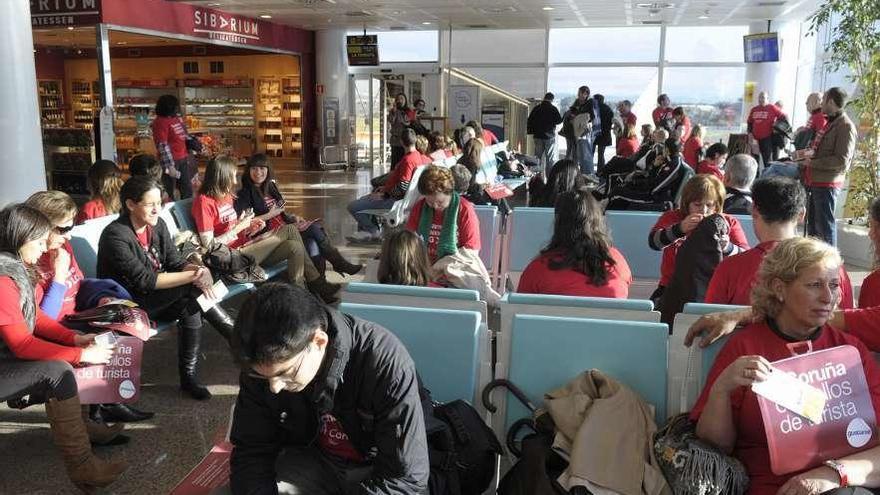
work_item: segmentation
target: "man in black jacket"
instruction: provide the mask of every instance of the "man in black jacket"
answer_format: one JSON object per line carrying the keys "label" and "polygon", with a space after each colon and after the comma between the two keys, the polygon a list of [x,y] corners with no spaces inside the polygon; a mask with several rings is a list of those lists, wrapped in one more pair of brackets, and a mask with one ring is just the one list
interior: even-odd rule
{"label": "man in black jacket", "polygon": [[614,113],[611,107],[605,103],[604,96],[599,93],[593,96],[594,102],[594,113],[598,108],[599,126],[598,132],[594,132],[595,136],[594,143],[594,155],[596,156],[597,168],[601,171],[605,164],[605,148],[612,145],[612,125]]}
{"label": "man in black jacket", "polygon": [[541,164],[545,177],[555,163],[557,154],[556,145],[556,126],[562,123],[562,117],[553,102],[554,94],[549,92],[544,95],[543,101],[533,108],[527,119],[527,133],[533,136],[536,156]]}
{"label": "man in black jacket", "polygon": [[271,282],[262,286],[241,306],[232,341],[233,352],[242,369],[239,394],[232,424],[231,493],[255,495],[283,493],[332,494],[421,494],[426,491],[429,469],[426,435],[414,363],[402,344],[386,329],[323,306],[311,295],[299,287]]}

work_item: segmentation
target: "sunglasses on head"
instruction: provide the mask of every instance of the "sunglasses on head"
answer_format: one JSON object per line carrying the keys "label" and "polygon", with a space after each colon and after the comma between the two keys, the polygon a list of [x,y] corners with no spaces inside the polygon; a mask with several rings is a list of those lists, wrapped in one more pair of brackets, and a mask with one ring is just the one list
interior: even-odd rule
{"label": "sunglasses on head", "polygon": [[64,235],[70,232],[74,227],[75,226],[72,225],[64,227],[58,226],[54,227],[54,231],[59,235]]}

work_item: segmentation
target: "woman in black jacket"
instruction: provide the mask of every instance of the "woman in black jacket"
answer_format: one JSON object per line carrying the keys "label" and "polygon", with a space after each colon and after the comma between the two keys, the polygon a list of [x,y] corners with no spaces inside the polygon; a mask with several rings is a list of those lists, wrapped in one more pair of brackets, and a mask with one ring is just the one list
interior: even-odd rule
{"label": "woman in black jacket", "polygon": [[331,264],[334,270],[342,274],[354,275],[362,270],[363,266],[346,260],[329,239],[320,221],[306,222],[303,218],[285,213],[284,208],[285,201],[275,182],[273,171],[265,154],[255,154],[249,160],[241,178],[242,187],[233,203],[236,212],[240,217],[246,209],[252,208],[257,219],[264,221],[267,229],[273,230],[289,223],[307,225],[306,229],[300,231],[305,247],[316,268],[324,275],[327,261]]}
{"label": "woman in black jacket", "polygon": [[196,299],[203,294],[212,295],[213,279],[208,269],[188,262],[181,257],[164,222],[159,216],[162,206],[160,185],[146,175],[129,178],[120,191],[122,207],[119,218],[105,228],[99,240],[97,271],[98,277],[114,279],[129,291],[133,298],[149,315],[151,319],[176,319],[178,328],[178,361],[181,389],[197,400],[208,400],[212,395],[196,378],[203,315],[225,339],[229,340],[234,322],[218,304],[203,312]]}

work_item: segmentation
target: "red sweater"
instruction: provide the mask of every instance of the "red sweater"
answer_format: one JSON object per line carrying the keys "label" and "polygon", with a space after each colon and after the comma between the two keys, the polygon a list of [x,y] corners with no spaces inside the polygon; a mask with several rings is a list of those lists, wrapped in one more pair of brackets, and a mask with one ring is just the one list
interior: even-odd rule
{"label": "red sweater", "polygon": [[[69,241],[65,241],[61,248],[68,252],[71,260],[67,278],[65,282],[67,289],[65,293],[61,309],[55,320],[61,320],[65,315],[74,313],[76,304],[76,296],[84,276],[78,265]],[[39,276],[36,286],[36,304],[39,305],[44,295],[52,285],[55,274],[53,265],[51,261],[49,252],[43,254],[37,263],[36,270]]]}
{"label": "red sweater", "polygon": [[[663,249],[661,265],[661,273],[659,285],[665,287],[670,282],[675,269],[675,261],[678,250],[685,237],[679,238],[679,240],[668,245]],[[721,213],[729,225],[729,236],[730,242],[744,249],[749,249],[748,240],[738,220],[734,217],[730,215]],[[659,229],[665,229],[681,222],[686,217],[678,209],[667,211],[661,215],[657,222],[651,230],[651,235]]]}
{"label": "red sweater", "polygon": [[723,181],[724,174],[722,170],[715,164],[708,160],[704,160],[698,163],[695,170],[696,174],[702,174],[713,175],[717,177],[718,179]]}
{"label": "red sweater", "polygon": [[[712,304],[751,305],[750,292],[756,281],[758,269],[766,254],[778,245],[778,240],[761,243],[752,249],[725,259],[717,266],[707,290],[704,302]],[[850,279],[844,267],[842,265],[839,272],[841,299],[838,307],[844,309],[849,309],[853,307],[853,292]]]}
{"label": "red sweater", "polygon": [[673,108],[669,107],[661,107],[657,106],[652,112],[652,118],[656,127],[661,127],[664,121],[668,120],[673,118]]}
{"label": "red sweater", "polygon": [[[481,250],[481,241],[479,227],[479,221],[472,203],[463,197],[460,200],[457,223],[457,247],[471,249],[477,251]],[[436,253],[439,242],[445,214],[447,210],[435,212],[426,242],[429,260],[432,264],[437,261]],[[418,229],[422,210],[426,201],[422,197],[414,206],[407,221],[406,228],[418,234]]]}
{"label": "red sweater", "polygon": [[848,310],[844,311],[844,316],[846,328],[846,332],[859,338],[873,352],[880,352],[880,306],[876,306],[868,308]]}
{"label": "red sweater", "polygon": [[755,139],[759,140],[768,138],[772,136],[772,131],[774,123],[779,117],[785,115],[776,105],[770,104],[763,106],[756,106],[751,109],[747,121],[751,126],[751,133]]}
{"label": "red sweater", "polygon": [[692,167],[698,166],[698,152],[702,149],[703,143],[701,138],[692,135],[684,144],[683,155],[686,163]]}
{"label": "red sweater", "polygon": [[10,277],[0,276],[0,337],[15,357],[25,360],[59,360],[78,365],[83,349],[74,346],[75,334],[59,323],[46,315],[37,306],[36,313],[35,327],[32,332],[28,327],[19,305],[19,290]]}
{"label": "red sweater", "polygon": [[482,139],[485,146],[490,146],[498,143],[499,141],[496,135],[490,130],[484,128],[482,131]]}
{"label": "red sweater", "polygon": [[589,277],[582,272],[570,268],[566,269],[552,270],[549,265],[552,258],[557,257],[560,253],[549,253],[541,255],[531,261],[524,271],[520,280],[517,292],[522,293],[565,295],[567,296],[619,298],[624,299],[628,297],[628,291],[632,281],[631,271],[624,257],[616,248],[612,247],[609,253],[616,264],[608,267],[608,279],[606,284],[601,286],[594,285]]}
{"label": "red sweater", "polygon": [[88,220],[102,217],[108,215],[104,204],[101,199],[93,199],[83,204],[75,219],[75,224],[79,225]]}
{"label": "red sweater", "polygon": [[[781,486],[797,472],[779,476],[773,474],[770,469],[769,450],[762,416],[756,395],[745,387],[740,387],[730,394],[731,407],[736,437],[733,455],[745,465],[750,481],[748,495],[775,495]],[[787,346],[789,342],[776,333],[765,323],[756,323],[748,326],[732,335],[717,356],[708,375],[704,388],[691,413],[691,420],[698,421],[707,401],[712,386],[723,371],[740,356],[751,355],[761,355],[771,362],[791,357],[791,352]],[[856,338],[825,325],[811,343],[814,351],[845,345],[851,345],[857,348],[862,358],[865,378],[872,397],[872,401],[875,411],[880,411],[880,369],[864,344]]]}
{"label": "red sweater", "polygon": [[[223,199],[218,200],[203,194],[198,194],[193,201],[192,212],[198,233],[213,232],[214,237],[219,237],[233,228],[237,221],[238,217],[233,205],[233,197],[229,195]],[[238,237],[229,244],[230,248],[240,247],[246,243],[247,239],[245,232],[241,232]]]}
{"label": "red sweater", "polygon": [[864,279],[859,296],[858,307],[861,308],[868,308],[880,306],[880,270],[876,270],[872,272]]}
{"label": "red sweater", "polygon": [[156,117],[152,124],[152,128],[153,138],[155,143],[167,143],[171,151],[173,160],[177,161],[187,157],[186,140],[186,133],[185,128],[181,119],[176,117]]}
{"label": "red sweater", "polygon": [[[393,191],[398,187],[405,194],[413,175],[414,171],[420,166],[430,163],[430,158],[427,158],[416,150],[405,154],[401,160],[396,165],[388,177],[382,189],[386,195],[394,196]],[[398,196],[402,197],[402,193]]]}
{"label": "red sweater", "polygon": [[628,158],[633,155],[638,151],[639,147],[639,142],[637,137],[630,138],[622,138],[618,140],[616,148],[616,154],[624,158]]}

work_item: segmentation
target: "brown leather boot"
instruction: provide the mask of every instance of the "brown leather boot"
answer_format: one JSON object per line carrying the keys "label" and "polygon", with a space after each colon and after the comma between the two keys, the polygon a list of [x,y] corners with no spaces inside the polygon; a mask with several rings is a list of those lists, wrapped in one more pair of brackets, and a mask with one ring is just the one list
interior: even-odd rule
{"label": "brown leather boot", "polygon": [[129,438],[124,435],[120,435],[125,426],[124,423],[117,423],[111,426],[106,423],[92,419],[90,413],[90,409],[88,405],[81,405],[81,414],[89,439],[92,444],[105,446],[106,445],[119,445],[127,442]]}
{"label": "brown leather boot", "polygon": [[85,425],[78,396],[63,400],[50,399],[45,406],[56,446],[61,453],[69,479],[81,490],[87,492],[93,491],[97,488],[107,486],[114,482],[127,467],[125,461],[105,461],[93,455]]}
{"label": "brown leather boot", "polygon": [[325,238],[322,242],[318,243],[321,256],[332,265],[334,270],[341,274],[355,275],[363,269],[365,265],[353,263],[347,260],[329,240]]}

